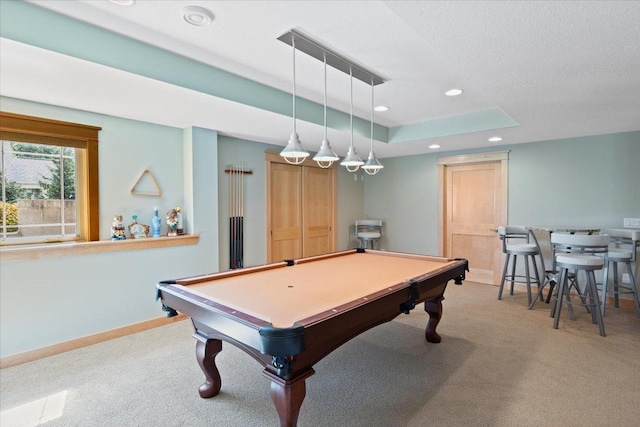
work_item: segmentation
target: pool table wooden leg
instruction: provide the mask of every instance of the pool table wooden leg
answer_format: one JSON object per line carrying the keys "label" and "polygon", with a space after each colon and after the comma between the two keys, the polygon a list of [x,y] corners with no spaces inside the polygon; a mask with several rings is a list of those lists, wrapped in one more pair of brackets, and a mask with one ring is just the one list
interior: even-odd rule
{"label": "pool table wooden leg", "polygon": [[209,398],[218,394],[221,388],[221,378],[217,367],[215,363],[215,356],[222,351],[222,341],[218,339],[208,339],[196,334],[193,336],[197,339],[196,350],[196,358],[205,376],[205,382],[199,388],[199,393],[202,398]]}
{"label": "pool table wooden leg", "polygon": [[437,298],[439,299],[429,301],[425,301],[424,306],[425,311],[429,314],[430,318],[428,322],[426,327],[425,336],[427,341],[433,343],[441,343],[441,338],[436,332],[436,328],[441,318],[442,314],[442,301],[444,297]]}
{"label": "pool table wooden leg", "polygon": [[315,371],[312,369],[298,376],[291,381],[285,380],[277,375],[265,369],[262,374],[271,380],[271,385],[270,396],[275,405],[280,422],[281,427],[296,427],[301,406],[306,394],[306,387],[305,382],[306,378],[312,375]]}

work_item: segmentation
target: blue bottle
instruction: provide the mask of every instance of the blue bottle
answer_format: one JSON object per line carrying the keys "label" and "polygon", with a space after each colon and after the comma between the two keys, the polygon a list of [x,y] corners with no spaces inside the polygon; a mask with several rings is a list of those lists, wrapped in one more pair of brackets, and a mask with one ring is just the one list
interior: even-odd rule
{"label": "blue bottle", "polygon": [[153,238],[158,238],[160,237],[161,225],[161,220],[158,213],[158,207],[154,205],[154,215],[152,219],[152,234]]}

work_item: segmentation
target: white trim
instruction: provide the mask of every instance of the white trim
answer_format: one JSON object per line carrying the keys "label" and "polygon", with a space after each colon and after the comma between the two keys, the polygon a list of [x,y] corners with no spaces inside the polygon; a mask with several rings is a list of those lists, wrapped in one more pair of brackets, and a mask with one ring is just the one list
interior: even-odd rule
{"label": "white trim", "polygon": [[492,152],[447,156],[438,158],[438,165],[448,165],[463,164],[478,163],[500,161],[509,159],[509,150]]}

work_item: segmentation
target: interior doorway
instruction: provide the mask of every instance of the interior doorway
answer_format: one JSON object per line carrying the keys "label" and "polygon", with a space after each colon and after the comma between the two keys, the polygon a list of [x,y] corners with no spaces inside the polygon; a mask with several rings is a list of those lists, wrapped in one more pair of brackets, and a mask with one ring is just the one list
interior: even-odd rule
{"label": "interior doorway", "polygon": [[440,253],[447,257],[462,257],[468,259],[470,271],[467,275],[467,279],[475,282],[489,284],[498,284],[500,277],[501,245],[495,231],[498,226],[507,224],[508,172],[508,151],[443,157],[438,161],[440,204]]}

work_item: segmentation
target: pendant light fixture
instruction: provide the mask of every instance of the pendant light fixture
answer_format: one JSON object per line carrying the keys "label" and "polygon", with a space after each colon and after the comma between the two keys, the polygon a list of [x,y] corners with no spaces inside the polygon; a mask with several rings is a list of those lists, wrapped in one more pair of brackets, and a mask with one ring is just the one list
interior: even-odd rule
{"label": "pendant light fixture", "polygon": [[358,155],[355,150],[353,140],[353,71],[351,66],[349,66],[350,82],[350,119],[351,137],[350,146],[346,157],[342,160],[341,165],[346,167],[349,172],[357,172],[360,166],[364,164],[362,160]]}
{"label": "pendant light fixture", "polygon": [[[347,58],[298,30],[292,29],[277,38],[293,48],[293,131],[287,145],[279,154],[290,164],[302,164],[310,154],[301,144],[296,129],[296,93],[295,54],[296,49],[324,63],[324,138],[317,154],[312,157],[319,167],[328,168],[340,159],[332,149],[327,136],[328,127],[327,118],[327,67],[331,66],[338,71],[349,75],[350,81],[350,120],[351,140],[347,155],[340,163],[350,172],[357,172],[362,166],[367,173],[372,175],[376,173],[383,167],[377,159],[373,150],[373,86],[384,83],[386,81],[369,70],[354,64]],[[354,78],[372,86],[371,141],[371,150],[365,167],[365,163],[357,154],[354,145],[353,85]]]}
{"label": "pendant light fixture", "polygon": [[323,53],[324,65],[324,138],[321,144],[320,150],[313,158],[321,168],[328,168],[336,161],[340,159],[331,148],[327,135],[327,69],[326,52]]}
{"label": "pendant light fixture", "polygon": [[374,89],[373,78],[371,84],[371,132],[370,130],[371,138],[371,143],[370,150],[367,161],[365,163],[362,168],[367,174],[372,175],[376,174],[384,167],[379,161],[376,157],[373,149],[374,135],[373,137],[374,125],[373,117],[374,115]]}
{"label": "pendant light fixture", "polygon": [[296,131],[296,91],[295,68],[295,53],[296,49],[295,44],[295,39],[293,36],[291,42],[293,49],[293,131],[288,142],[286,147],[279,154],[284,158],[287,163],[297,165],[303,163],[305,159],[309,156],[309,152],[302,146]]}

